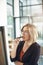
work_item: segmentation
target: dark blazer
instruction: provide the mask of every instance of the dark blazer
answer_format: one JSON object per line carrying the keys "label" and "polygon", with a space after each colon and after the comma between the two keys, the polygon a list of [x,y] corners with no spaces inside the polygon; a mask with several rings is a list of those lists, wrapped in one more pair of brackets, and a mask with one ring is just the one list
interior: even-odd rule
{"label": "dark blazer", "polygon": [[40,45],[36,42],[33,43],[27,50],[24,54],[22,58],[22,62],[20,59],[20,54],[22,47],[23,49],[24,41],[20,41],[19,45],[18,45],[16,53],[16,57],[15,58],[11,58],[11,55],[10,58],[12,62],[18,61],[23,63],[23,65],[38,65],[38,62],[37,64],[40,54]]}

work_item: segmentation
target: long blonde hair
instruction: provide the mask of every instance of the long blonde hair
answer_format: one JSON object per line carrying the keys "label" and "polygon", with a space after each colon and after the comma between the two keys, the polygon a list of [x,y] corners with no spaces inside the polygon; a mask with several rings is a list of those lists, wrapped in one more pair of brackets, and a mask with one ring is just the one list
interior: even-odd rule
{"label": "long blonde hair", "polygon": [[22,32],[23,30],[23,28],[26,27],[28,28],[30,36],[30,41],[33,40],[33,42],[36,42],[38,35],[38,33],[35,25],[31,24],[27,24],[23,26],[21,30]]}

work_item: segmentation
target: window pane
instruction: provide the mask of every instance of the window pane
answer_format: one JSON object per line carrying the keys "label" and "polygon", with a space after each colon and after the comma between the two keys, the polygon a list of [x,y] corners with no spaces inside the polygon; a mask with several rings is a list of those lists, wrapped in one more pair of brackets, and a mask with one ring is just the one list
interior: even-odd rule
{"label": "window pane", "polygon": [[7,0],[7,4],[8,3],[12,4],[12,0]]}
{"label": "window pane", "polygon": [[23,0],[23,5],[30,5],[30,0]]}
{"label": "window pane", "polygon": [[22,2],[24,0],[19,0]]}
{"label": "window pane", "polygon": [[43,22],[43,17],[41,16],[37,17],[33,17],[33,22]]}
{"label": "window pane", "polygon": [[31,6],[31,9],[32,15],[38,15],[42,14],[42,5],[38,5],[36,6]]}
{"label": "window pane", "polygon": [[22,6],[23,6],[22,2],[20,2],[20,17],[21,16],[23,15],[23,7],[21,7]]}
{"label": "window pane", "polygon": [[26,0],[23,0],[23,5],[26,5]]}
{"label": "window pane", "polygon": [[24,5],[31,5],[38,4],[42,4],[42,0],[20,0],[23,4]]}
{"label": "window pane", "polygon": [[36,4],[42,4],[42,0],[29,0],[31,1],[31,5]]}
{"label": "window pane", "polygon": [[30,5],[31,4],[31,0],[27,0],[27,5]]}
{"label": "window pane", "polygon": [[29,17],[24,17],[20,19],[21,27],[22,29],[22,26],[28,23],[30,23],[30,21]]}
{"label": "window pane", "polygon": [[13,25],[13,17],[9,16],[7,16],[7,24],[9,25]]}
{"label": "window pane", "polygon": [[7,6],[7,15],[8,15],[12,16],[13,14],[13,7],[8,5]]}
{"label": "window pane", "polygon": [[20,16],[23,16],[23,7],[20,7]]}
{"label": "window pane", "polygon": [[30,0],[20,0],[23,4],[24,5],[30,5]]}
{"label": "window pane", "polygon": [[23,7],[23,16],[27,16],[31,15],[30,11],[30,7]]}
{"label": "window pane", "polygon": [[20,7],[21,6],[23,5],[23,0],[19,0]]}
{"label": "window pane", "polygon": [[13,28],[8,28],[8,37],[9,39],[13,39],[14,37],[14,28],[12,27]]}

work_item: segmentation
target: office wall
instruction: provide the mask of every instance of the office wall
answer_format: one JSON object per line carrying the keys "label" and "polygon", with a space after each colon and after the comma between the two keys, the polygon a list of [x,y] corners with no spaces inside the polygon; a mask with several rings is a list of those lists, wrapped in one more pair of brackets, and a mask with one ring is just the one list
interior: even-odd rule
{"label": "office wall", "polygon": [[0,26],[5,26],[7,23],[7,17],[6,14],[7,16],[6,9],[6,0],[0,0]]}
{"label": "office wall", "polygon": [[[14,0],[14,17],[19,17],[19,0]],[[19,37],[20,35],[20,20],[21,19],[17,18],[15,20],[16,28],[15,26],[16,30],[16,37]]]}

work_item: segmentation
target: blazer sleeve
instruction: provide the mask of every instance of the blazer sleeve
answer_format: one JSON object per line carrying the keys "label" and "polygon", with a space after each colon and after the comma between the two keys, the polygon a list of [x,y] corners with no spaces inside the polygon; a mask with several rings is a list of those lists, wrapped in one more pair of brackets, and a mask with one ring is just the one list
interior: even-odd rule
{"label": "blazer sleeve", "polygon": [[37,62],[39,58],[40,54],[40,47],[41,46],[37,47],[34,48],[31,56],[29,62],[22,64],[25,65],[35,65]]}
{"label": "blazer sleeve", "polygon": [[[11,56],[10,54],[10,58],[11,62],[15,62],[17,59],[17,49],[16,51],[16,55],[13,59]],[[18,49],[18,46],[17,47]]]}
{"label": "blazer sleeve", "polygon": [[15,58],[11,58],[11,55],[10,58],[11,62],[14,62],[18,60],[17,56],[19,55],[18,51],[21,49],[19,49],[22,45],[23,41],[20,41],[17,47],[16,53],[16,57]]}
{"label": "blazer sleeve", "polygon": [[11,62],[15,62],[17,59],[17,55],[15,58],[11,58],[11,55],[10,58]]}

